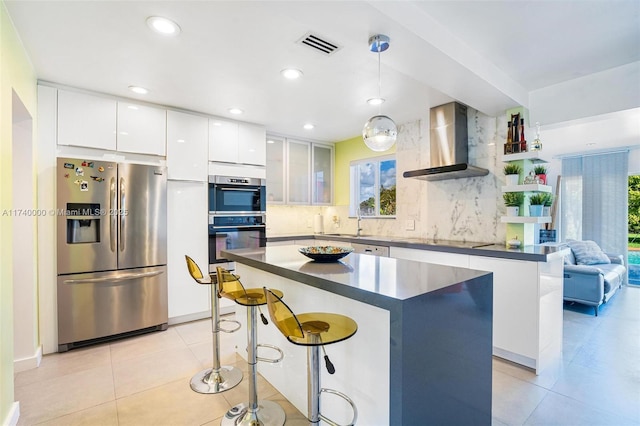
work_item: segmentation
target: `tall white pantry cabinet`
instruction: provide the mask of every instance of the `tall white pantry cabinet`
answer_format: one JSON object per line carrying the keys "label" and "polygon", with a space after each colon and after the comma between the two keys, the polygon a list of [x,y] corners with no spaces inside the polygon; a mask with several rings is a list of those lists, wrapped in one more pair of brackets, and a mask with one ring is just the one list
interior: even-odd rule
{"label": "tall white pantry cabinet", "polygon": [[169,319],[170,324],[207,317],[210,309],[210,286],[197,284],[191,277],[186,266],[185,255],[192,257],[205,275],[208,271],[208,145],[208,118],[174,111],[167,111],[167,165],[168,171],[167,196],[168,212],[167,210],[168,280]]}

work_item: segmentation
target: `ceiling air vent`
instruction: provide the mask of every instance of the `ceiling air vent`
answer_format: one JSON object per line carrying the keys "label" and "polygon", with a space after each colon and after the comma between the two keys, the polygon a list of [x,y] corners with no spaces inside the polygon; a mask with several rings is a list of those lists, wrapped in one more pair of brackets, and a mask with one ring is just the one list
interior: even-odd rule
{"label": "ceiling air vent", "polygon": [[307,33],[298,42],[313,49],[327,56],[332,54],[339,50],[341,47],[320,37],[311,33]]}

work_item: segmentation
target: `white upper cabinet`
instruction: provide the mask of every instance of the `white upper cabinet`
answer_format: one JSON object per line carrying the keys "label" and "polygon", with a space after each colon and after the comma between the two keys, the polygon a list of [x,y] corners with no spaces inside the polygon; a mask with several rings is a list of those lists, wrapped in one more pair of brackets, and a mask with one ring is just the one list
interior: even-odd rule
{"label": "white upper cabinet", "polygon": [[209,160],[221,162],[238,163],[238,139],[239,127],[237,122],[213,119],[209,119]]}
{"label": "white upper cabinet", "polygon": [[238,163],[259,165],[266,166],[266,129],[262,126],[243,123],[239,123],[238,146]]}
{"label": "white upper cabinet", "polygon": [[174,111],[167,111],[167,156],[168,178],[175,180],[199,181],[208,182],[208,118]]}
{"label": "white upper cabinet", "polygon": [[262,126],[215,119],[209,119],[209,160],[211,161],[265,166],[266,162],[266,132],[264,127]]}
{"label": "white upper cabinet", "polygon": [[117,114],[117,150],[124,152],[155,155],[162,156],[166,156],[166,110],[122,101],[118,101]]}
{"label": "white upper cabinet", "polygon": [[58,145],[65,145],[112,150],[116,150],[116,100],[80,93],[62,90],[58,90],[58,118],[57,141]]}

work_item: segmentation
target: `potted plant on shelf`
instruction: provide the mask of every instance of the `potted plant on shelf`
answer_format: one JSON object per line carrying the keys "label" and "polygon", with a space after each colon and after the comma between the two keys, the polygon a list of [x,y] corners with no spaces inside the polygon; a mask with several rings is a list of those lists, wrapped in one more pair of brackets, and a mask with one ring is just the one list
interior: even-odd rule
{"label": "potted plant on shelf", "polygon": [[506,184],[509,186],[518,185],[519,181],[519,176],[522,171],[522,167],[517,164],[510,163],[505,165],[503,171],[506,177]]}
{"label": "potted plant on shelf", "polygon": [[550,193],[544,193],[543,214],[543,216],[550,216],[551,214],[550,212],[553,201],[554,196]]}
{"label": "potted plant on shelf", "polygon": [[507,192],[503,194],[503,199],[507,208],[507,216],[519,216],[519,207],[523,204],[524,200],[524,193],[520,192]]}
{"label": "potted plant on shelf", "polygon": [[546,185],[546,173],[547,171],[546,166],[542,165],[537,165],[535,166],[534,167],[534,172],[535,174],[538,178],[541,184]]}
{"label": "potted plant on shelf", "polygon": [[530,196],[529,199],[530,206],[529,207],[529,212],[531,217],[538,216],[542,216],[543,207],[545,202],[545,193],[537,193]]}

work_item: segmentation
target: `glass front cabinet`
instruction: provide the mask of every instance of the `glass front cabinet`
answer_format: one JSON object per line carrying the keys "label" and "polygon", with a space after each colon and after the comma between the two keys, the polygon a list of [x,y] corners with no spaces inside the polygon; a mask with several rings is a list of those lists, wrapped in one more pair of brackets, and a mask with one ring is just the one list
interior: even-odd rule
{"label": "glass front cabinet", "polygon": [[267,203],[276,204],[307,205],[331,205],[333,201],[333,184],[334,150],[333,145],[328,145],[282,137],[267,135],[267,163],[266,167],[267,185]]}

